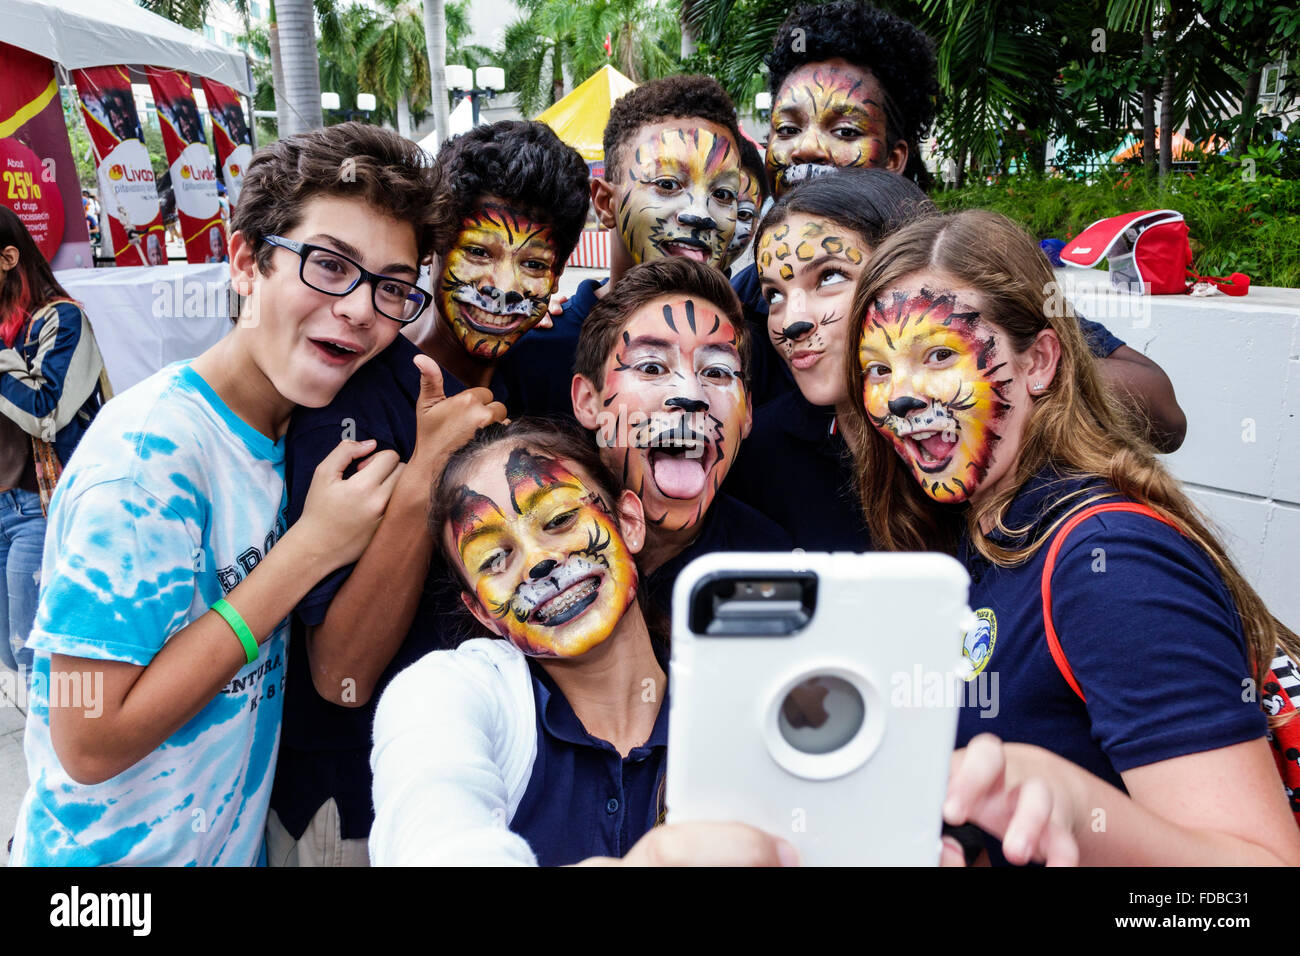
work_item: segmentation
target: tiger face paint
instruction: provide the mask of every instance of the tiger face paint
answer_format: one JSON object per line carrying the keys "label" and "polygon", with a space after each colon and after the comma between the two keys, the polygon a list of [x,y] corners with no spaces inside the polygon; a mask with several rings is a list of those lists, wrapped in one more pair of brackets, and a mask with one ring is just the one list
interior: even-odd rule
{"label": "tiger face paint", "polygon": [[724,268],[728,267],[745,252],[757,222],[757,215],[763,201],[759,182],[749,171],[741,167],[741,187],[737,205],[737,220],[736,229],[732,240],[728,247]]}
{"label": "tiger face paint", "polygon": [[648,525],[673,533],[697,526],[716,495],[751,424],[750,402],[742,377],[737,334],[730,321],[708,302],[682,297],[664,297],[646,304],[630,318],[606,364],[603,387],[597,391],[597,439],[603,458],[625,487],[640,496]]}
{"label": "tiger face paint", "polygon": [[835,223],[797,212],[761,235],[755,256],[763,296],[769,304],[767,332],[776,350],[790,368],[799,390],[810,403],[820,406],[846,405],[849,397],[844,383],[847,321],[856,282],[870,253],[864,241],[855,233]]}
{"label": "tiger face paint", "polygon": [[635,597],[638,580],[636,566],[608,504],[565,463],[520,447],[485,457],[469,482],[459,488],[447,529],[465,579],[496,630],[529,656],[567,658],[579,656],[607,639]]}
{"label": "tiger face paint", "polygon": [[868,166],[892,168],[897,161],[889,151],[883,87],[869,71],[853,66],[839,58],[827,61],[807,64],[788,74],[772,105],[771,130],[766,157],[767,170],[774,194],[779,196],[796,184],[837,167]]}
{"label": "tiger face paint", "polygon": [[501,203],[486,202],[464,219],[453,248],[443,257],[437,288],[437,300],[440,313],[469,353],[482,360],[499,359],[524,334],[545,316],[550,296],[556,289],[560,264],[551,228]]}
{"label": "tiger face paint", "polygon": [[1010,363],[1009,346],[1002,345],[993,326],[982,320],[966,294],[920,288],[892,291],[867,309],[858,355],[862,375],[864,404],[870,421],[892,443],[928,496],[941,503],[969,501],[989,475],[1013,407],[1007,398],[1016,373]]}
{"label": "tiger face paint", "polygon": [[739,151],[730,133],[712,123],[674,121],[643,126],[637,138],[623,145],[624,163],[614,202],[615,226],[629,254],[637,264],[672,255],[680,255],[721,269],[736,228],[737,202],[740,186]]}

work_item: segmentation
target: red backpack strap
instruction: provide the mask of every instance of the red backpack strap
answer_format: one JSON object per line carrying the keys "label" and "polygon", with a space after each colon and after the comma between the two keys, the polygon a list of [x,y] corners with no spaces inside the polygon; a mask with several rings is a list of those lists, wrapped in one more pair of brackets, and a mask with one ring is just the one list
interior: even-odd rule
{"label": "red backpack strap", "polygon": [[1043,616],[1047,642],[1052,657],[1059,671],[1070,687],[1080,699],[1086,701],[1086,697],[1079,686],[1059,641],[1053,622],[1051,608],[1051,579],[1057,557],[1067,537],[1075,527],[1092,516],[1100,513],[1121,511],[1146,515],[1177,529],[1172,522],[1148,506],[1128,501],[1099,503],[1083,509],[1069,517],[1056,533],[1049,547],[1042,572],[1041,585]]}

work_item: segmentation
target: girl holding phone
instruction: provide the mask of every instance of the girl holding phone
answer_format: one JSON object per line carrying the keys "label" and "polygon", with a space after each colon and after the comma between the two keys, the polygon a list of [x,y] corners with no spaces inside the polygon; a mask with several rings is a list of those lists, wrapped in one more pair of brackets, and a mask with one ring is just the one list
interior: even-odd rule
{"label": "girl holding phone", "polygon": [[637,598],[639,578],[634,558],[644,542],[645,520],[636,494],[620,490],[587,434],[551,421],[522,419],[489,426],[450,458],[433,496],[431,526],[461,586],[463,603],[491,637],[470,639],[454,650],[432,652],[394,678],[377,706],[372,757],[376,817],[369,842],[375,865],[462,863],[544,865],[609,862],[668,864],[782,865],[797,861],[792,846],[738,823],[659,826],[667,724],[667,683]]}
{"label": "girl holding phone", "polygon": [[[966,639],[970,680],[993,680],[999,706],[991,712],[964,706],[945,816],[950,824],[973,822],[1004,837],[988,847],[995,861],[1068,860],[1063,832],[1072,833],[1084,865],[1300,863],[1300,840],[1266,739],[1269,723],[1256,697],[1279,648],[1296,657],[1297,637],[1273,619],[1190,500],[1134,430],[1100,378],[1073,315],[1045,307],[1054,275],[1038,247],[1010,221],[991,212],[969,211],[911,223],[882,244],[858,284],[849,321],[845,384],[852,401],[859,493],[872,541],[884,550],[944,550],[956,554],[970,572],[978,625]],[[1052,543],[1069,517],[1098,502],[1142,504],[1152,513],[1113,511],[1088,517],[1069,534],[1043,576]],[[1049,646],[1045,604],[1059,645]]]}

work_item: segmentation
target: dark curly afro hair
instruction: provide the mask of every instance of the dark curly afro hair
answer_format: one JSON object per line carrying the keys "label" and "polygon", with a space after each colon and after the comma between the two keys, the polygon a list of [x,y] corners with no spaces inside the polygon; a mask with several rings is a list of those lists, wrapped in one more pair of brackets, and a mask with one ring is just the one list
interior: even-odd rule
{"label": "dark curly afro hair", "polygon": [[748,138],[742,138],[740,142],[741,166],[759,185],[761,200],[765,201],[772,193],[767,178],[764,156]]}
{"label": "dark curly afro hair", "polygon": [[770,70],[770,89],[774,100],[787,76],[802,65],[840,58],[862,69],[870,70],[880,83],[886,95],[886,116],[890,149],[901,139],[908,141],[913,156],[934,119],[935,101],[939,91],[933,42],[907,20],[856,0],[837,0],[829,3],[800,5],[784,21],[775,35],[772,51],[764,59]]}
{"label": "dark curly afro hair", "polygon": [[[446,177],[456,209],[456,224],[462,222],[484,196],[491,195],[514,204],[533,217],[550,222],[557,246],[558,262],[565,262],[577,243],[586,220],[589,202],[588,167],[581,155],[560,140],[548,126],[540,122],[507,120],[476,127],[447,141],[437,153],[437,163]],[[454,240],[454,234],[437,253],[444,255]]]}
{"label": "dark curly afro hair", "polygon": [[702,75],[677,75],[649,82],[625,94],[614,103],[604,132],[605,180],[612,183],[618,181],[621,174],[620,147],[635,136],[641,127],[673,119],[699,119],[714,123],[729,131],[738,145],[742,139],[737,123],[735,107],[725,90],[714,78]]}

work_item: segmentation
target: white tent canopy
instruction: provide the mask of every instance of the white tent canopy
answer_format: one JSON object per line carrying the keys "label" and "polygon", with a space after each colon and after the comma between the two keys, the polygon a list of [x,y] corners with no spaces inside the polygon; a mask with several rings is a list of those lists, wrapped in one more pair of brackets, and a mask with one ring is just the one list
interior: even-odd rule
{"label": "white tent canopy", "polygon": [[72,69],[123,64],[179,69],[221,82],[244,94],[252,94],[244,53],[226,49],[173,22],[141,8],[129,0],[3,0],[4,25],[0,40],[40,55]]}

